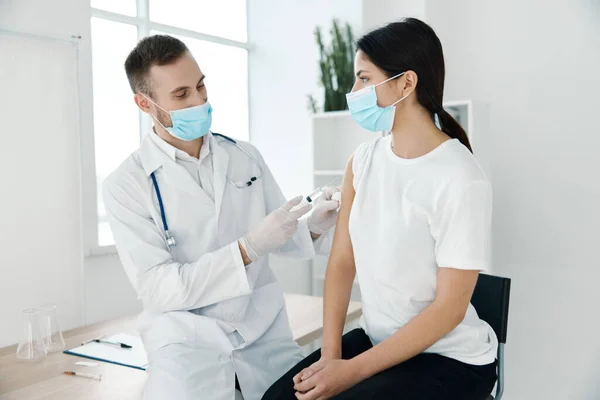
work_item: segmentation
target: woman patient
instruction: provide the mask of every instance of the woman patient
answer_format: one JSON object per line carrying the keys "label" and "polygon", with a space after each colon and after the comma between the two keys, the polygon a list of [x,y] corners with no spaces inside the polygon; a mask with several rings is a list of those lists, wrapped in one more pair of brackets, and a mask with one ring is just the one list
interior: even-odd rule
{"label": "woman patient", "polygon": [[[416,19],[406,19],[370,32],[358,41],[355,62],[356,82],[347,97],[350,114],[362,127],[374,132],[386,131],[392,133],[361,145],[348,162],[343,183],[341,207],[325,281],[324,327],[322,349],[313,353],[280,378],[264,395],[263,400],[384,399],[432,400],[436,399],[484,400],[495,385],[497,340],[493,329],[479,318],[470,301],[480,271],[489,269],[489,250],[491,215],[491,186],[471,152],[470,143],[463,129],[442,107],[445,72],[442,45],[430,26]],[[361,328],[342,335],[353,282],[356,275],[361,290],[363,313]]]}

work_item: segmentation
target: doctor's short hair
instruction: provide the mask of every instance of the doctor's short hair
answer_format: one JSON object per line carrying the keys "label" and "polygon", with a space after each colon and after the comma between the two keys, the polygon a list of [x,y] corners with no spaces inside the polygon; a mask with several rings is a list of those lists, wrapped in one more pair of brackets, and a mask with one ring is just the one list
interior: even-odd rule
{"label": "doctor's short hair", "polygon": [[140,92],[152,97],[151,83],[149,79],[149,72],[151,67],[155,65],[161,66],[172,64],[189,51],[186,45],[180,40],[171,36],[165,35],[154,35],[142,39],[130,53],[127,58],[124,65],[128,80],[133,93],[138,93]]}

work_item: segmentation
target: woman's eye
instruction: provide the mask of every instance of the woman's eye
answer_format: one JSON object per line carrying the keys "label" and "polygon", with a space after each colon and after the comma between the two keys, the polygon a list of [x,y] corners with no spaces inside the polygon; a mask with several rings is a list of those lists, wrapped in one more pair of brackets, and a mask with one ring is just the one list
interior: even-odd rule
{"label": "woman's eye", "polygon": [[368,78],[363,78],[365,77],[361,78],[360,79],[362,83],[366,83],[368,80]]}

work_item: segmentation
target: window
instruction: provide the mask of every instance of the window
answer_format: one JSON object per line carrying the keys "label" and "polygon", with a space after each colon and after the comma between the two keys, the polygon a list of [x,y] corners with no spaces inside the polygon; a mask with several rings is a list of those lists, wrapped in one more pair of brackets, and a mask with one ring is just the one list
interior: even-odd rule
{"label": "window", "polygon": [[201,32],[210,35],[245,42],[247,38],[246,0],[173,0],[150,0],[150,19],[155,22]]}
{"label": "window", "polygon": [[133,101],[123,66],[125,59],[138,40],[150,34],[167,34],[177,37],[186,43],[205,75],[209,99],[214,109],[212,130],[243,140],[249,139],[248,105],[248,53],[246,18],[246,0],[232,0],[213,2],[194,0],[90,0],[92,8],[92,50],[95,160],[97,191],[97,226],[85,231],[96,238],[92,241],[100,248],[113,245],[114,241],[108,223],[102,199],[102,186],[104,179],[122,163],[139,146],[140,138],[151,128],[151,121],[139,111]]}
{"label": "window", "polygon": [[124,60],[137,41],[137,27],[130,25],[92,17],[91,23],[93,43],[92,56],[94,107],[94,137],[96,166],[98,229],[98,246],[104,246],[113,244],[112,235],[107,221],[102,198],[102,181],[130,154],[136,149],[139,143],[139,121],[137,107],[133,102],[131,92],[123,68],[123,63],[115,60]]}

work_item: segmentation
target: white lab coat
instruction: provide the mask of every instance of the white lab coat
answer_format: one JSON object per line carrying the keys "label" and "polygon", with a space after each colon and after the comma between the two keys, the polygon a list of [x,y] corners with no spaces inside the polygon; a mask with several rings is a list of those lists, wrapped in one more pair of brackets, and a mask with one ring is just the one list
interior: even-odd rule
{"label": "white lab coat", "polygon": [[[265,216],[282,205],[286,200],[259,152],[249,143],[237,141],[260,165],[263,175],[250,187],[240,189],[227,182],[226,172],[234,182],[245,181],[260,173],[257,165],[233,145],[220,138],[209,135],[213,154],[215,199],[214,204],[185,169],[160,149],[148,136],[144,138],[139,149],[105,180],[104,201],[118,251],[125,270],[143,305],[139,328],[149,359],[149,380],[146,386],[145,399],[193,399],[234,400],[234,379],[237,374],[245,400],[258,400],[274,381],[301,359],[300,348],[292,341],[282,290],[265,257],[245,267],[242,260],[237,241]],[[332,232],[313,243],[305,221],[301,219],[296,235],[277,252],[305,258],[330,252]],[[169,253],[167,248],[157,198],[150,176],[154,171],[162,196],[169,230],[178,243]]]}

